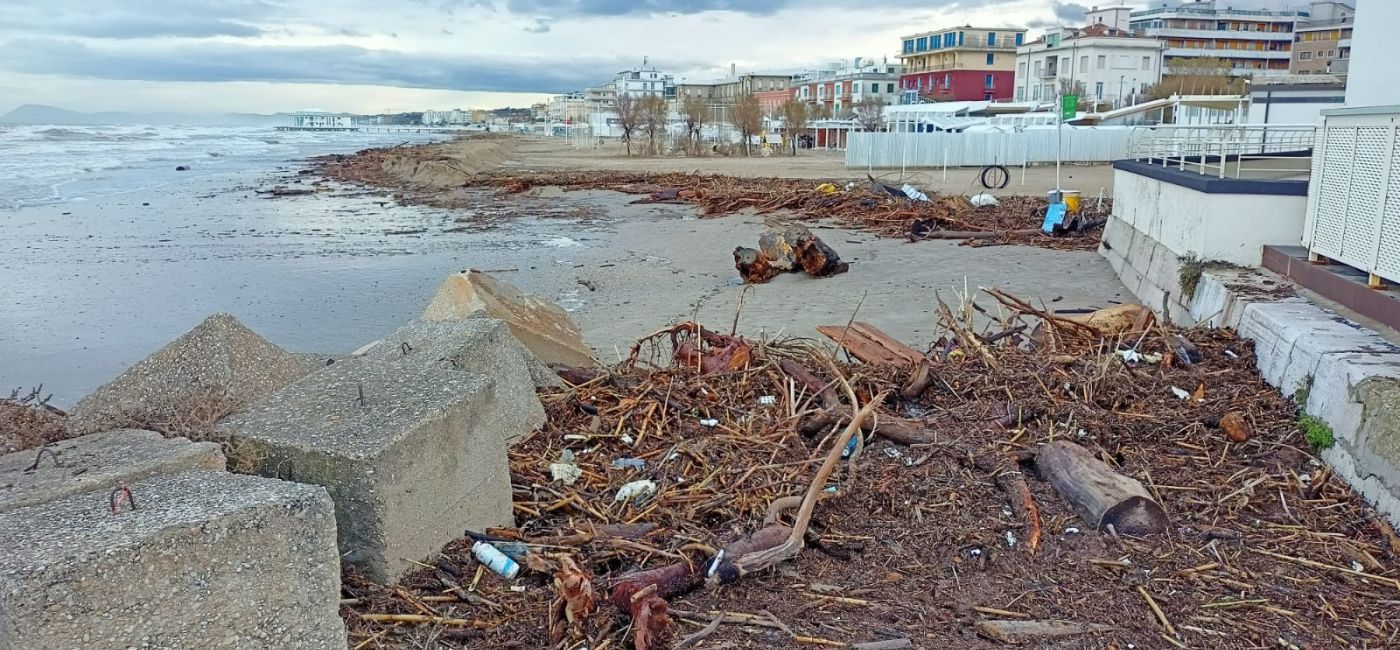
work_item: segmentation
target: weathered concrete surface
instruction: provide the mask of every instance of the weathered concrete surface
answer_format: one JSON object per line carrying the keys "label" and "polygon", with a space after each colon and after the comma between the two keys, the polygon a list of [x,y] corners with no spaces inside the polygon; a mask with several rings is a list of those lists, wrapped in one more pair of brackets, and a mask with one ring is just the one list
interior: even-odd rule
{"label": "weathered concrete surface", "polygon": [[416,566],[409,562],[430,558],[447,542],[461,537],[463,529],[513,525],[506,443],[496,425],[504,419],[490,379],[475,374],[365,359],[333,365],[289,385],[220,423],[220,429],[237,441],[247,441],[262,457],[257,474],[325,486],[335,501],[341,556],[374,580],[387,583]]}
{"label": "weathered concrete surface", "polygon": [[486,315],[506,321],[512,334],[544,363],[572,366],[596,366],[590,347],[584,342],[578,326],[564,309],[553,303],[475,270],[469,270],[449,277],[441,286],[422,316],[423,320],[457,320],[478,315]]}
{"label": "weathered concrete surface", "polygon": [[545,413],[536,393],[536,386],[553,386],[562,384],[557,375],[543,364],[514,338],[503,321],[483,317],[454,320],[432,321],[412,320],[378,343],[364,354],[362,358],[410,364],[425,368],[463,371],[492,378],[494,394],[501,420],[488,426],[501,432],[510,444],[544,424]]}
{"label": "weathered concrete surface", "polygon": [[52,453],[31,450],[0,456],[0,513],[81,493],[109,490],[118,485],[132,483],[151,476],[198,469],[221,470],[225,469],[225,459],[218,445],[210,442],[192,442],[184,438],[165,438],[156,432],[128,429],[99,433],[66,440],[44,447]]}
{"label": "weathered concrete surface", "polygon": [[90,433],[121,425],[126,414],[169,411],[194,396],[219,395],[232,408],[238,408],[312,371],[320,363],[313,357],[286,352],[250,330],[230,314],[216,313],[83,399],[70,410],[70,428],[77,433]]}
{"label": "weathered concrete surface", "polygon": [[138,508],[110,514],[107,494],[87,493],[0,514],[0,648],[32,650],[90,648],[165,648],[308,649],[345,648],[345,632],[338,611],[340,577],[331,500],[319,487],[204,470],[148,478],[130,485]]}

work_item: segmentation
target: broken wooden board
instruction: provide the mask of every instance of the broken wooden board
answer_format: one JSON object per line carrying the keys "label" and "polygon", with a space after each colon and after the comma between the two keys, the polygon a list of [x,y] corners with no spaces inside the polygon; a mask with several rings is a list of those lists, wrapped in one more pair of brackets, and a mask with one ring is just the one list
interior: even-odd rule
{"label": "broken wooden board", "polygon": [[1112,626],[1068,621],[1048,620],[983,620],[976,622],[975,626],[979,634],[998,642],[1015,645],[1042,643],[1055,639],[1084,634],[1102,633],[1112,630]]}
{"label": "broken wooden board", "polygon": [[915,364],[924,359],[924,355],[891,337],[871,324],[863,322],[853,322],[849,327],[836,325],[819,326],[815,328],[818,332],[834,341],[855,358],[866,363],[896,365]]}

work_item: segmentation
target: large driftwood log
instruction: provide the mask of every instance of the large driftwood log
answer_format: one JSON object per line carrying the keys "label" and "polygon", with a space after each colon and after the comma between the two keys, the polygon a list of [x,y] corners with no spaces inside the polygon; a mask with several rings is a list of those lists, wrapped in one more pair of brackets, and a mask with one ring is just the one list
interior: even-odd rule
{"label": "large driftwood log", "polygon": [[1048,643],[1055,639],[1086,634],[1107,632],[1114,628],[1106,625],[1050,620],[986,620],[976,622],[976,629],[980,634],[998,642],[1015,645]]}
{"label": "large driftwood log", "polygon": [[1167,514],[1140,482],[1120,474],[1075,443],[1059,440],[1042,447],[1036,458],[1037,470],[1061,495],[1071,502],[1086,520],[1100,530],[1111,524],[1119,534],[1140,536],[1164,532],[1168,526]]}

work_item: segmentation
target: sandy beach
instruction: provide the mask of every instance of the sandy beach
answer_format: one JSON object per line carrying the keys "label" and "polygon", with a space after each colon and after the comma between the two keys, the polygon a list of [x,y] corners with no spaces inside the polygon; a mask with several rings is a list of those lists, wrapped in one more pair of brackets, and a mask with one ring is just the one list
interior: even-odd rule
{"label": "sandy beach", "polygon": [[[388,190],[326,183],[309,195],[267,199],[257,190],[312,184],[304,163],[277,170],[208,176],[154,190],[73,203],[23,208],[4,217],[7,237],[0,245],[0,273],[8,279],[0,312],[0,386],[44,385],[59,405],[71,403],[215,311],[230,312],[273,341],[298,352],[345,353],[378,338],[419,313],[445,275],[468,268],[485,270],[569,308],[604,360],[658,326],[696,316],[707,323],[731,323],[741,289],[730,253],[737,244],[751,246],[776,215],[700,219],[690,205],[629,205],[633,197],[610,192],[561,192],[544,189],[504,199],[487,190],[470,190],[466,207],[446,209],[400,204]],[[952,241],[906,242],[857,231],[816,228],[853,265],[850,273],[824,280],[790,275],[750,290],[739,324],[743,333],[811,337],[817,324],[845,323],[860,302],[859,316],[906,340],[925,340],[934,329],[933,295],[991,283],[1056,308],[1102,307],[1129,296],[1102,258],[1090,251],[1057,251],[1023,247],[968,248]],[[621,167],[644,165],[676,169],[703,162],[711,172],[855,177],[821,154],[785,159],[629,159],[588,152],[586,156],[549,140],[479,139],[439,146],[444,162],[387,170],[430,192],[455,183],[454,175],[489,169]]]}

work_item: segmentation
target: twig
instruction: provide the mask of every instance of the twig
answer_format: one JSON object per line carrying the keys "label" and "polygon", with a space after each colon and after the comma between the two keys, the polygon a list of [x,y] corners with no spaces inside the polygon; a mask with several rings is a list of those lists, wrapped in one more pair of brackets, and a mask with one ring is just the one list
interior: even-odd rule
{"label": "twig", "polygon": [[1140,585],[1136,587],[1138,592],[1146,602],[1159,621],[1163,626],[1169,637],[1175,637],[1177,633],[1171,623],[1156,602],[1143,586]]}

